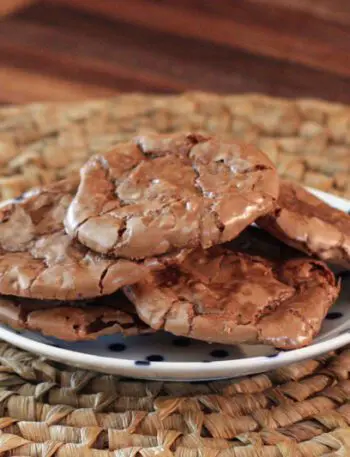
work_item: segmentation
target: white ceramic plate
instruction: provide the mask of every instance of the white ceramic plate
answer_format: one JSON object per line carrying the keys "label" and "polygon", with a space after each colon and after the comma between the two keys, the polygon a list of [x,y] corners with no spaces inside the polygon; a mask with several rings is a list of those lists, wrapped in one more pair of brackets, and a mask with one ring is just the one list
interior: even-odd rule
{"label": "white ceramic plate", "polygon": [[[167,380],[209,380],[235,377],[262,372],[305,359],[315,357],[350,343],[350,272],[342,274],[343,284],[341,296],[329,312],[319,335],[311,345],[305,348],[286,352],[279,352],[269,347],[258,345],[245,345],[229,346],[206,343],[179,337],[164,333],[125,338],[118,335],[103,337],[96,341],[90,342],[69,343],[30,332],[19,333],[0,325],[0,338],[25,350],[33,352],[54,360],[82,368],[119,375],[148,379]],[[331,205],[345,211],[350,211],[350,202],[328,194],[310,189],[314,193]]]}

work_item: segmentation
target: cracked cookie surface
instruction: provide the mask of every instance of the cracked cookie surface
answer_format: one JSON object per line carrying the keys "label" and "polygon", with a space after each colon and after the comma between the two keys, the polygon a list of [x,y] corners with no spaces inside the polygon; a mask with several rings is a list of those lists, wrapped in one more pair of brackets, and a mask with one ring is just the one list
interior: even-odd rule
{"label": "cracked cookie surface", "polygon": [[134,304],[141,319],[156,330],[163,329],[172,333],[208,341],[228,344],[243,343],[262,343],[285,349],[292,349],[308,345],[319,331],[324,316],[337,297],[339,289],[333,274],[322,261],[304,258],[269,260],[242,252],[236,252],[220,247],[214,247],[205,251],[198,249],[192,252],[181,265],[152,274],[140,282],[124,288],[124,292]]}
{"label": "cracked cookie surface", "polygon": [[285,243],[310,255],[316,256],[325,261],[338,265],[350,268],[350,215],[331,207],[296,183],[288,181],[281,181],[277,209],[256,221],[260,226]]}
{"label": "cracked cookie surface", "polygon": [[134,138],[133,142],[121,144],[105,154],[92,157],[82,169],[78,191],[69,208],[65,220],[65,226],[68,233],[85,245],[97,252],[125,258],[138,259],[174,251],[182,248],[209,247],[232,239],[258,217],[267,213],[273,209],[278,193],[279,184],[275,167],[265,155],[253,146],[218,139],[193,133],[180,133],[171,135],[148,134]]}
{"label": "cracked cookie surface", "polygon": [[42,299],[74,300],[112,294],[122,286],[139,281],[152,268],[157,268],[165,259],[149,259],[147,263],[121,259],[111,259],[92,252],[72,239],[64,230],[63,221],[67,209],[76,191],[78,181],[69,179],[27,193],[18,199],[3,203],[0,207],[0,294]]}
{"label": "cracked cookie surface", "polygon": [[110,296],[96,298],[91,300],[69,301],[58,301],[40,300],[9,296],[0,296],[0,321],[13,328],[40,332],[44,335],[58,338],[68,341],[78,341],[95,339],[101,336],[121,333],[126,336],[148,333],[153,331],[137,317],[134,307],[122,293],[118,292]]}

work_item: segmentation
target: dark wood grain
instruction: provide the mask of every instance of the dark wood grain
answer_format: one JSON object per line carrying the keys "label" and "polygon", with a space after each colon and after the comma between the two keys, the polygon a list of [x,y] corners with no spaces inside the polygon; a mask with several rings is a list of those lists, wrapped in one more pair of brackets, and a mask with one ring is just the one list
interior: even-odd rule
{"label": "dark wood grain", "polygon": [[1,0],[0,5],[0,17],[4,17],[13,13],[27,6],[36,2],[36,0]]}
{"label": "dark wood grain", "polygon": [[252,6],[249,2],[239,1],[229,2],[225,1],[226,8],[219,2],[192,1],[192,2],[165,0],[158,2],[143,0],[111,0],[54,0],[59,3],[75,6],[88,11],[102,13],[106,16],[143,26],[180,36],[194,38],[218,44],[246,50],[255,54],[290,60],[310,65],[315,68],[326,69],[331,66],[333,72],[343,75],[350,75],[350,68],[346,58],[348,54],[341,45],[350,41],[350,30],[343,30],[333,24],[320,20],[308,20],[304,22],[307,27],[301,27],[300,15],[291,10],[287,16],[285,10],[257,4]]}
{"label": "dark wood grain", "polygon": [[303,0],[247,0],[256,4],[263,4],[269,7],[275,7],[284,8],[288,10],[300,11],[303,12],[308,13],[317,18],[321,18],[339,24],[350,25],[350,3],[346,0]]}
{"label": "dark wood grain", "polygon": [[176,92],[187,90],[203,90],[221,92],[263,92],[273,95],[295,97],[300,95],[350,103],[350,6],[347,0],[322,0],[316,4],[308,0],[298,0],[291,5],[285,0],[222,0],[215,2],[210,0],[46,0],[18,9],[0,21],[0,102],[27,102],[35,100],[65,100],[112,95],[121,91]]}

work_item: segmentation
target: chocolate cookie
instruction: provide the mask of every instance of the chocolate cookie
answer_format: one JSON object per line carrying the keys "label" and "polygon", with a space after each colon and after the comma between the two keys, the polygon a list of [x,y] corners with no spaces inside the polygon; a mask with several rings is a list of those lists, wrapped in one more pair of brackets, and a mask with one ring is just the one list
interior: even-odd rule
{"label": "chocolate cookie", "polygon": [[65,233],[63,223],[64,216],[77,188],[78,181],[66,180],[29,192],[16,201],[6,202],[0,206],[0,293],[31,298],[73,300],[111,294],[124,285],[136,282],[144,277],[151,268],[155,268],[167,259],[148,259],[148,264],[124,259],[109,259],[92,252],[72,239]]}
{"label": "chocolate cookie", "polygon": [[164,136],[148,134],[134,138],[134,142],[122,144],[105,154],[92,157],[82,169],[79,189],[67,213],[65,224],[67,232],[85,245],[97,252],[127,258],[138,259],[173,251],[182,248],[207,247],[233,239],[247,226],[258,217],[270,212],[274,207],[279,185],[275,168],[268,158],[254,146],[222,141],[213,137],[206,137],[196,134],[177,134]]}
{"label": "chocolate cookie", "polygon": [[273,235],[289,245],[311,255],[316,256],[325,261],[338,265],[350,268],[350,215],[331,207],[296,183],[282,180],[280,187],[280,194],[278,200],[278,207],[268,215],[259,219],[258,224]]}
{"label": "chocolate cookie", "polygon": [[139,317],[154,329],[164,329],[177,335],[181,335],[203,340],[228,344],[239,343],[262,343],[285,349],[292,349],[308,345],[319,331],[324,316],[337,297],[339,289],[333,274],[326,265],[319,261],[305,258],[274,261],[240,252],[234,252],[218,246],[205,251],[199,250],[193,251],[181,265],[151,275],[140,283],[124,288],[125,293],[135,305]]}
{"label": "chocolate cookie", "polygon": [[42,334],[62,339],[68,341],[91,340],[106,335],[121,333],[127,336],[151,332],[152,330],[137,317],[134,307],[121,292],[106,297],[102,297],[88,301],[73,301],[69,302],[49,301],[21,298],[9,296],[0,296],[0,322],[15,328],[41,332]]}

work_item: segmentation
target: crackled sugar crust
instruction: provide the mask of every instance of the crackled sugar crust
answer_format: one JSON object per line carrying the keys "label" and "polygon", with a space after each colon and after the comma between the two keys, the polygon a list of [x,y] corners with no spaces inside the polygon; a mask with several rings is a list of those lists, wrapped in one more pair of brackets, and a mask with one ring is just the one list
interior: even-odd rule
{"label": "crackled sugar crust", "polygon": [[62,339],[68,341],[78,341],[95,339],[101,336],[121,333],[127,336],[152,332],[150,328],[137,317],[134,307],[121,292],[105,297],[100,297],[92,300],[70,301],[58,301],[40,300],[9,296],[0,296],[0,321],[14,328],[34,331],[38,331],[45,335]]}
{"label": "crackled sugar crust", "polygon": [[213,137],[182,133],[171,135],[147,135],[136,137],[133,142],[122,144],[103,155],[93,156],[81,170],[81,179],[78,191],[67,213],[65,226],[68,233],[90,248],[101,253],[128,258],[143,258],[168,252],[182,248],[207,247],[232,239],[257,218],[272,210],[278,193],[278,178],[272,162],[261,152],[253,146],[221,141]]}
{"label": "crackled sugar crust", "polygon": [[69,237],[64,231],[63,220],[67,209],[76,191],[78,182],[72,179],[59,182],[46,187],[29,192],[19,199],[2,204],[0,208],[0,293],[32,298],[72,300],[96,297],[113,293],[122,286],[142,279],[151,267],[157,267],[158,260],[150,260],[148,264],[124,259],[109,259],[92,252]]}
{"label": "crackled sugar crust", "polygon": [[339,289],[333,274],[322,262],[306,258],[272,261],[240,252],[235,252],[215,246],[206,251],[199,249],[190,254],[182,264],[151,275],[146,280],[124,288],[126,294],[134,304],[141,319],[155,329],[164,329],[177,335],[187,336],[203,340],[228,344],[239,343],[260,343],[272,345],[278,348],[291,349],[309,344],[320,328],[324,316],[337,297]]}
{"label": "crackled sugar crust", "polygon": [[350,215],[329,206],[299,185],[289,181],[281,181],[280,192],[277,209],[270,214],[257,220],[260,226],[287,244],[309,254],[331,263],[350,268]]}

